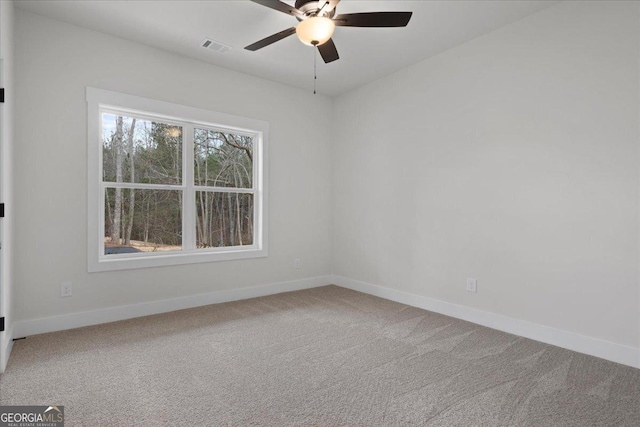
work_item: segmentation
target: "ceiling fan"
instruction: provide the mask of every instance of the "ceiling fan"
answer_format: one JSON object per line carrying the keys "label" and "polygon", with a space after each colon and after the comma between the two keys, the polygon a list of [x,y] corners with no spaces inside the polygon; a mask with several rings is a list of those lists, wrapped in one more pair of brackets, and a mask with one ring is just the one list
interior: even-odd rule
{"label": "ceiling fan", "polygon": [[285,38],[295,33],[302,42],[311,46],[316,46],[325,63],[330,63],[340,58],[332,38],[335,26],[356,27],[403,27],[407,25],[413,12],[373,12],[336,15],[336,6],[341,0],[295,0],[295,8],[279,0],[250,0],[256,3],[293,16],[300,22],[295,26],[267,37],[257,42],[245,47],[246,50],[255,51]]}

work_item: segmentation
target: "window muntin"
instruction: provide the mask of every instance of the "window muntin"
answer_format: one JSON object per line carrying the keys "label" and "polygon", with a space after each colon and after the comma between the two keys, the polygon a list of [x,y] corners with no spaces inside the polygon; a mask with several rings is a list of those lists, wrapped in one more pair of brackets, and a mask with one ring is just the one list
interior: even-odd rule
{"label": "window muntin", "polygon": [[268,125],[263,122],[106,91],[87,88],[87,99],[89,103],[89,176],[99,179],[97,187],[90,182],[89,207],[89,271],[97,271],[260,257],[266,256],[266,136]]}

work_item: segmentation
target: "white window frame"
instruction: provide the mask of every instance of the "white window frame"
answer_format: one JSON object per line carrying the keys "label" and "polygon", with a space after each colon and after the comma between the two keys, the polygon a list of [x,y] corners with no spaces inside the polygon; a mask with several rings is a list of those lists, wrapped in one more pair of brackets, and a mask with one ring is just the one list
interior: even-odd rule
{"label": "white window frame", "polygon": [[[245,259],[268,257],[268,122],[237,116],[95,88],[86,87],[86,97],[88,110],[88,272],[96,272]],[[102,179],[102,111],[129,114],[134,117],[152,119],[183,127],[183,176],[181,185],[161,185],[118,183],[104,183]],[[165,189],[183,190],[182,207],[183,232],[182,251],[104,255],[104,193],[106,187]],[[253,189],[234,188],[200,187],[194,185],[194,128],[203,128],[253,136],[254,146]],[[250,193],[254,195],[254,236],[253,245],[196,249],[195,245],[196,221],[196,208],[195,193],[203,189],[239,193]]]}

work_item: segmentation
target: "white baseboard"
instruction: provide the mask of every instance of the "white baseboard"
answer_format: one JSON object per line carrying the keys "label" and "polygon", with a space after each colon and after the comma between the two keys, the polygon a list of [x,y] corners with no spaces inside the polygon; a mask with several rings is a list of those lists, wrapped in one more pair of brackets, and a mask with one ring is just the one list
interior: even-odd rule
{"label": "white baseboard", "polygon": [[640,368],[640,348],[631,347],[545,326],[530,322],[454,304],[359,281],[339,276],[333,276],[333,283],[339,286],[430,311],[439,313],[509,333],[615,362],[633,367]]}
{"label": "white baseboard", "polygon": [[232,290],[215,292],[149,302],[67,314],[30,320],[18,321],[14,323],[13,338],[17,338],[44,333],[64,330],[116,321],[214,304],[247,299],[292,291],[307,289],[331,284],[332,276],[320,276],[311,278],[285,282],[269,284]]}
{"label": "white baseboard", "polygon": [[0,358],[0,375],[5,371],[13,345],[13,326],[5,331],[5,343],[0,342],[0,345],[4,346],[2,354],[2,358]]}

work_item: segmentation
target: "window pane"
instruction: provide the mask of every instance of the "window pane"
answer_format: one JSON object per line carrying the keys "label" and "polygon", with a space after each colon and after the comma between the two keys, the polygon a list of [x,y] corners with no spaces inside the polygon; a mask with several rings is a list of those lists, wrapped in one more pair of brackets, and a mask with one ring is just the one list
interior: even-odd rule
{"label": "window pane", "polygon": [[107,188],[105,192],[105,222],[104,255],[130,253],[149,252],[182,251],[182,192],[170,190],[152,190]]}
{"label": "window pane", "polygon": [[254,228],[253,215],[254,209],[253,194],[208,192],[198,191],[196,195],[197,224],[196,229],[196,242],[197,248],[239,246],[252,245]]}
{"label": "window pane", "polygon": [[196,128],[194,136],[194,184],[198,186],[228,187],[237,188],[253,188],[253,137]]}
{"label": "window pane", "polygon": [[103,174],[103,181],[108,182],[119,182],[182,185],[182,127],[153,121],[137,119],[125,116],[102,113]]}

